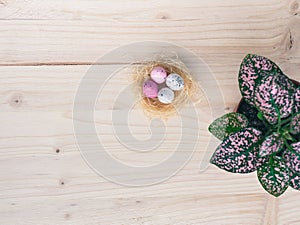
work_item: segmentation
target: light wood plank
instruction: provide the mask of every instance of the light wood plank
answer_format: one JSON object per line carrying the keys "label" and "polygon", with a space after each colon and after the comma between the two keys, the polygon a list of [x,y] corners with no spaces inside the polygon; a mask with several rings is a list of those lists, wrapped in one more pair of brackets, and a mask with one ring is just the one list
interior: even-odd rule
{"label": "light wood plank", "polygon": [[[13,217],[2,217],[3,221],[15,224],[40,224],[43,217],[43,224],[73,224],[82,224],[86,225],[103,224],[118,224],[130,225],[135,224],[139,225],[164,224],[194,225],[203,224],[246,224],[253,225],[260,224],[263,219],[263,212],[265,204],[265,198],[260,195],[238,195],[234,196],[226,195],[186,195],[179,197],[173,197],[109,198],[86,197],[80,196],[76,197],[66,196],[30,199],[32,206],[32,211],[28,207],[26,200],[22,200],[16,199],[2,202],[7,206],[2,215],[13,215]],[[40,212],[38,215],[31,212]],[[183,208],[177,208],[180,204]],[[52,213],[49,215],[49,208]],[[84,206],[85,210],[81,211]],[[250,207],[254,205],[257,207]]]}
{"label": "light wood plank", "polygon": [[[0,0],[0,116],[1,120],[0,143],[0,224],[24,225],[29,224],[106,224],[147,225],[158,224],[187,225],[196,224],[298,224],[299,192],[290,188],[282,197],[276,199],[268,195],[259,184],[255,173],[244,175],[226,173],[211,165],[206,170],[200,170],[200,164],[206,166],[213,149],[207,149],[207,145],[211,140],[207,128],[213,118],[210,107],[216,107],[221,112],[233,111],[240,98],[237,81],[237,75],[240,62],[244,55],[251,52],[267,56],[275,61],[291,78],[299,80],[300,56],[299,2],[295,0],[245,1],[236,0],[188,1],[155,0],[141,1],[130,0],[120,1],[88,0],[65,1],[55,0]],[[74,136],[72,113],[74,99],[79,83],[93,63],[103,55],[122,45],[149,40],[168,41],[189,49],[205,62],[212,71],[212,80],[206,88],[215,88],[215,78],[223,95],[214,102],[208,103],[205,97],[196,107],[199,117],[192,120],[199,123],[199,139],[193,157],[180,172],[166,181],[156,185],[132,188],[113,183],[98,175],[82,158]],[[126,163],[139,166],[154,164],[171,155],[180,137],[180,124],[177,116],[167,121],[167,135],[164,143],[157,151],[149,152],[146,156],[137,152],[132,152],[120,145],[113,132],[111,117],[113,110],[125,110],[124,105],[114,109],[112,102],[119,90],[130,83],[129,74],[118,73],[109,82],[96,103],[95,122],[98,134],[111,155]],[[137,107],[132,111],[130,128],[133,135],[141,139],[149,137],[149,121]],[[99,65],[103,68],[98,76],[105,76],[110,66],[125,65],[131,61],[119,61],[112,59]],[[212,140],[216,147],[220,141]],[[189,138],[195,133],[189,130]],[[190,150],[182,148],[181,152]],[[151,49],[143,49],[146,53]]]}
{"label": "light wood plank", "polygon": [[109,5],[106,0],[88,0],[64,1],[54,0],[50,2],[43,0],[33,0],[29,1],[23,0],[12,1],[6,0],[1,0],[0,18],[7,20],[46,20],[98,20],[100,19],[108,21],[131,20],[138,21],[147,19],[156,20],[172,20],[209,19],[224,19],[238,19],[257,14],[258,15],[262,14],[265,17],[277,10],[285,9],[292,15],[296,13],[298,9],[296,2],[291,0],[285,1],[272,0],[263,2],[258,0],[248,1],[230,0],[224,1],[220,0],[208,1],[199,0],[175,1],[168,0],[160,1],[152,0],[140,1],[136,0],[132,1],[128,0],[120,1],[113,0]]}
{"label": "light wood plank", "polygon": [[[299,38],[299,18],[291,13],[292,1],[276,1],[277,5],[271,2],[263,4],[258,4],[259,1],[245,2],[241,5],[232,6],[238,1],[229,1],[225,3],[206,3],[206,1],[200,1],[191,8],[187,2],[186,7],[174,7],[181,10],[191,10],[197,12],[197,19],[181,19],[159,20],[143,16],[128,20],[108,20],[105,14],[99,14],[95,20],[0,20],[1,33],[0,46],[0,61],[2,65],[38,64],[90,64],[102,55],[119,46],[139,41],[151,40],[168,41],[190,49],[200,56],[210,58],[206,61],[222,61],[231,54],[231,60],[238,59],[249,52],[253,52],[272,56],[276,59],[284,56],[285,60],[292,60],[300,55],[294,49]],[[118,8],[125,14],[132,9],[127,4],[127,8]],[[220,8],[210,7],[210,4],[220,5]],[[9,2],[1,8],[9,8]],[[184,12],[184,15],[196,15],[196,14]],[[148,4],[141,4],[146,10]],[[99,2],[98,8],[105,3]],[[112,4],[116,9],[118,5]],[[291,48],[291,39],[293,43]]]}

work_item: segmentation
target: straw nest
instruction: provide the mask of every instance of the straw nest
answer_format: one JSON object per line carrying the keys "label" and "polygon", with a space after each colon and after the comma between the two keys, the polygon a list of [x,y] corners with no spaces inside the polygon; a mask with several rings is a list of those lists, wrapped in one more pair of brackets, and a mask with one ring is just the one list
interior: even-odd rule
{"label": "straw nest", "polygon": [[[154,60],[149,61],[140,63],[134,68],[133,73],[133,79],[136,84],[136,93],[139,98],[140,105],[148,116],[152,118],[157,117],[164,119],[166,119],[177,114],[178,111],[190,100],[197,94],[199,89],[196,83],[193,79],[189,71],[185,65],[178,59],[174,59],[158,57]],[[172,73],[176,73],[180,75],[183,79],[185,84],[183,89],[179,91],[175,91],[175,98],[171,104],[166,104],[162,103],[156,98],[148,98],[143,95],[143,89],[142,91],[143,84],[146,80],[150,79],[150,74],[153,68],[158,66],[163,67],[167,72],[168,74]]]}

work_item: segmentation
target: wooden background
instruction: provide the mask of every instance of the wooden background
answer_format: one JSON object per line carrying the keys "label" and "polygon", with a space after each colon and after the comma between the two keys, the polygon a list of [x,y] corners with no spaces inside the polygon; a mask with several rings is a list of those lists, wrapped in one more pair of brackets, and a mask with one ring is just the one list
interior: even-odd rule
{"label": "wooden background", "polygon": [[[140,1],[136,0],[113,1],[95,0],[0,0],[0,119],[0,225],[36,224],[40,225],[59,224],[91,225],[96,224],[132,224],[143,225],[162,224],[179,225],[203,224],[299,224],[300,193],[290,188],[280,199],[269,196],[261,187],[255,174],[237,175],[226,173],[211,165],[204,173],[199,172],[199,165],[206,151],[205,147],[210,136],[206,129],[213,119],[208,113],[208,103],[204,101],[199,105],[201,133],[197,149],[190,162],[176,175],[161,184],[144,187],[131,188],[112,183],[97,175],[86,163],[81,156],[75,140],[72,119],[73,100],[80,80],[95,61],[104,54],[121,45],[148,40],[168,41],[187,48],[205,61],[213,72],[224,96],[225,111],[232,111],[240,97],[237,82],[237,73],[241,59],[248,53],[256,53],[269,57],[279,64],[284,72],[294,79],[300,79],[300,28],[299,1],[295,0],[242,0],[187,0],[183,1],[161,0]],[[118,145],[111,133],[109,117],[110,105],[109,98],[119,88],[109,88],[102,97],[107,100],[98,110],[98,123],[107,127],[100,131],[106,135],[105,142],[116,156],[125,161],[140,164],[154,162],[172,149],[175,136],[171,136],[161,153],[143,158],[139,155],[125,154],[126,150]],[[133,120],[132,129],[139,130],[142,136],[148,134],[140,127],[148,123]],[[125,80],[115,80],[115,85],[124,85]]]}

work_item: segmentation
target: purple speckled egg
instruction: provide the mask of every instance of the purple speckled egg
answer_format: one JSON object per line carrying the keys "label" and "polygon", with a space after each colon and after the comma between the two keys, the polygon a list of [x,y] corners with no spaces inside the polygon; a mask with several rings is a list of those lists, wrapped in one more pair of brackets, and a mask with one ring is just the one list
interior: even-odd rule
{"label": "purple speckled egg", "polygon": [[165,82],[167,75],[167,73],[165,69],[161,67],[154,67],[152,71],[151,72],[150,77],[151,75],[152,80],[159,84],[161,84]]}
{"label": "purple speckled egg", "polygon": [[158,94],[158,86],[155,82],[151,80],[148,80],[144,82],[143,88],[143,92],[146,97],[151,98],[156,98]]}

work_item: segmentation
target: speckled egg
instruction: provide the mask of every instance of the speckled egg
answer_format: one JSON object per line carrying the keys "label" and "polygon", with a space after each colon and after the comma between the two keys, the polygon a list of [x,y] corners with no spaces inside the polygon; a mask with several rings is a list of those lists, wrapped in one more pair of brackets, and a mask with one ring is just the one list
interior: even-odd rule
{"label": "speckled egg", "polygon": [[144,82],[143,89],[143,93],[146,97],[151,98],[156,98],[158,94],[158,86],[155,82],[151,80],[148,80]]}
{"label": "speckled egg", "polygon": [[170,88],[166,87],[165,87],[161,89],[160,89],[158,93],[158,100],[162,103],[166,104],[170,104],[174,99],[174,93]]}
{"label": "speckled egg", "polygon": [[175,91],[178,91],[183,89],[184,87],[184,82],[183,78],[179,75],[175,73],[172,73],[168,75],[166,79],[166,85],[171,89]]}
{"label": "speckled egg", "polygon": [[161,84],[165,82],[167,75],[167,73],[165,69],[161,67],[154,67],[150,74],[151,77],[153,81],[157,82],[155,83]]}

